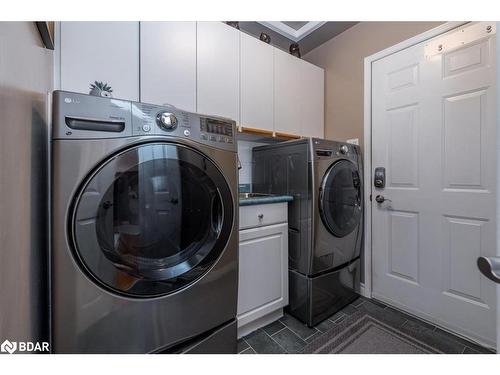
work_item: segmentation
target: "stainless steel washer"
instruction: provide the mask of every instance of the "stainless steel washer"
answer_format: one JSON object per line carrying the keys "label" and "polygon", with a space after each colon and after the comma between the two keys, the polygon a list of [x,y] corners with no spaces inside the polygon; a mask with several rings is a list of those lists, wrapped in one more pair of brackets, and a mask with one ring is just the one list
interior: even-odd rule
{"label": "stainless steel washer", "polygon": [[236,352],[237,259],[238,239],[237,202],[237,158],[234,121],[195,114],[169,107],[56,91],[53,100],[52,172],[51,337],[52,350],[57,353],[120,353],[181,352],[195,347],[206,352]]}
{"label": "stainless steel washer", "polygon": [[363,229],[363,197],[361,157],[358,146],[345,143],[314,138],[310,138],[257,147],[253,149],[254,175],[253,192],[293,195],[294,199],[289,205],[289,312],[312,327],[327,318],[358,297],[360,282],[360,257]]}

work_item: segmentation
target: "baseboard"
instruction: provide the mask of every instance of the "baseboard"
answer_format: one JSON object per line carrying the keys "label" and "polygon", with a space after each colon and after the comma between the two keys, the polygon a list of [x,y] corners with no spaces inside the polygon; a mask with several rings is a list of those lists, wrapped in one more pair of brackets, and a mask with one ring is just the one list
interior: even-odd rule
{"label": "baseboard", "polygon": [[364,297],[371,298],[368,294],[365,288],[365,287],[364,283],[360,283],[360,295]]}
{"label": "baseboard", "polygon": [[283,308],[281,308],[250,322],[242,326],[238,324],[237,335],[238,339],[247,335],[283,317]]}

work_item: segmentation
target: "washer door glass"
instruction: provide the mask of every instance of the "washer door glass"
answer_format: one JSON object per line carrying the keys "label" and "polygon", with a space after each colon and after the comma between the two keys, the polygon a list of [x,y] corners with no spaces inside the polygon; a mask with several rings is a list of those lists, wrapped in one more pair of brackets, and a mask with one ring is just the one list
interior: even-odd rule
{"label": "washer door glass", "polygon": [[359,171],[355,164],[350,161],[342,159],[336,162],[327,170],[323,179],[320,189],[319,203],[321,219],[328,230],[336,237],[343,237],[352,232],[360,223],[362,213],[361,204],[362,199],[361,182]]}
{"label": "washer door glass", "polygon": [[152,296],[170,293],[184,287],[204,275],[221,254],[225,247],[232,229],[233,217],[233,199],[228,185],[223,175],[210,159],[191,148],[170,143],[140,144],[113,157],[98,168],[87,180],[74,202],[71,229],[76,256],[89,274],[104,286],[120,293],[136,296]]}

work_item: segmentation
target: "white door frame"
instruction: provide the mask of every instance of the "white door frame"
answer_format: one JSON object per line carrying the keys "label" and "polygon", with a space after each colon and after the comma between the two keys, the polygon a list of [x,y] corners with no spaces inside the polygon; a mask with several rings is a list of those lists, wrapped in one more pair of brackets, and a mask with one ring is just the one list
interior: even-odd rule
{"label": "white door frame", "polygon": [[371,298],[372,293],[372,209],[370,199],[372,192],[372,125],[372,120],[371,116],[372,108],[372,64],[376,61],[395,53],[440,35],[470,22],[458,21],[460,22],[448,22],[402,42],[369,56],[365,58],[364,63],[364,179],[365,183],[364,190],[365,201],[364,234],[364,284],[361,288],[361,294],[366,297]]}
{"label": "white door frame", "polygon": [[[499,248],[500,242],[500,174],[500,131],[498,131],[500,123],[500,85],[498,82],[498,78],[500,75],[500,65],[499,61],[500,49],[500,38],[497,37],[496,42],[497,65],[496,70],[497,74],[496,95],[496,102],[497,108],[496,112],[497,128],[496,143],[497,141],[497,165],[496,169],[497,173],[497,200],[496,204],[497,212],[497,228],[496,232],[497,238],[497,255],[500,254]],[[500,283],[497,287],[497,354],[500,353]],[[500,26],[500,22],[497,22],[497,31]]]}

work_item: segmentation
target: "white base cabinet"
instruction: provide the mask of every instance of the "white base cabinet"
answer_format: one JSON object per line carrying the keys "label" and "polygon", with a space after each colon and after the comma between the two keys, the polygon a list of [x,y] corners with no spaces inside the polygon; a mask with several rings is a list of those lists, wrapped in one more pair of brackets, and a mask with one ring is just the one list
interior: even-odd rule
{"label": "white base cabinet", "polygon": [[[237,319],[238,323],[238,336],[241,337],[281,317],[283,307],[288,304],[288,225],[286,220],[287,214],[287,202],[266,205],[248,206],[240,208],[240,212],[247,207],[251,213],[257,208],[260,213],[265,218],[267,213],[274,211],[279,211],[283,213],[281,220],[285,221],[268,225],[261,225],[257,223],[256,227],[240,230],[239,259],[239,283]],[[271,214],[267,216],[278,217]],[[246,209],[244,213],[249,213]]]}

